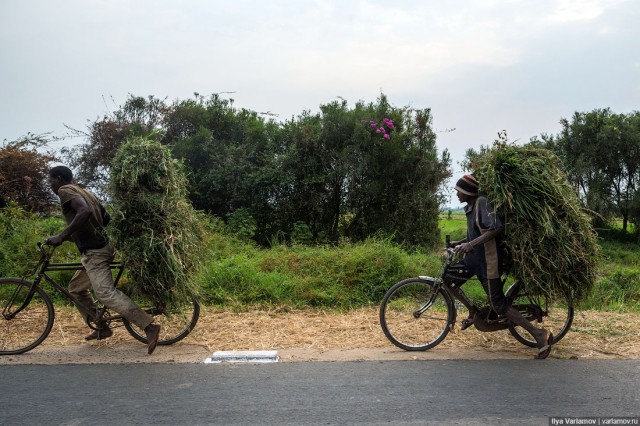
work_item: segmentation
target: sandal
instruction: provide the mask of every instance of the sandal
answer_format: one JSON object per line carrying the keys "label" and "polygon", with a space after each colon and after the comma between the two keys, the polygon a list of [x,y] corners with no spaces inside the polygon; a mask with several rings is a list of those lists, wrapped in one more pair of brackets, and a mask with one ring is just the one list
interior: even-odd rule
{"label": "sandal", "polygon": [[540,348],[539,348],[538,352],[534,357],[534,359],[543,359],[547,358],[551,351],[551,348],[553,340],[553,334],[545,329],[544,331],[547,338],[546,340],[547,344]]}

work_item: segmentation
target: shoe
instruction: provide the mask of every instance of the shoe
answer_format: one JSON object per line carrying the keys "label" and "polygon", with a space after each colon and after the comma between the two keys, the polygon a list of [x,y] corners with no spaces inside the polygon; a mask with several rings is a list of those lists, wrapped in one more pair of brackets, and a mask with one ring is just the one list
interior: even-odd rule
{"label": "shoe", "polygon": [[469,318],[464,319],[461,324],[461,330],[464,330],[468,328],[473,325],[474,321],[473,322],[473,318],[469,317]]}
{"label": "shoe", "polygon": [[113,335],[113,331],[108,328],[104,328],[106,329],[101,329],[95,330],[88,334],[84,336],[85,341],[96,340],[102,340],[112,336]]}
{"label": "shoe", "polygon": [[534,355],[534,359],[543,359],[547,358],[551,351],[551,348],[553,340],[553,334],[545,329],[544,331],[547,338],[546,340],[547,344],[540,348],[539,347],[538,354]]}
{"label": "shoe", "polygon": [[145,330],[148,343],[148,353],[149,355],[153,353],[157,345],[159,337],[160,329],[161,328],[159,325],[151,324],[145,328]]}

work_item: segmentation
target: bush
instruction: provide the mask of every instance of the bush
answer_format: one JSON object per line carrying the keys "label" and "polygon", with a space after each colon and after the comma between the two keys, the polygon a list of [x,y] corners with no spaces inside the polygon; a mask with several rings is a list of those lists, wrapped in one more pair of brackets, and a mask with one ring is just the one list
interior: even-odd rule
{"label": "bush", "polygon": [[[66,226],[64,220],[59,217],[42,218],[38,215],[12,204],[7,207],[0,209],[0,277],[23,277],[31,274],[39,258],[39,254],[36,243],[42,242],[47,238],[60,232]],[[55,262],[79,262],[79,255],[75,246],[69,242],[56,249],[55,256]],[[52,275],[64,281],[69,279],[72,273],[68,272]]]}
{"label": "bush", "polygon": [[593,309],[600,310],[607,309],[616,310],[635,309],[640,308],[640,270],[634,269],[622,268],[614,271],[609,275],[603,277],[597,281],[592,295],[580,307],[584,309]]}
{"label": "bush", "polygon": [[260,249],[247,245],[239,249],[238,253],[229,257],[220,258],[211,263],[200,279],[203,286],[201,294],[205,302],[223,305],[252,305],[256,304],[347,308],[371,304],[378,304],[389,287],[396,282],[410,276],[437,273],[441,262],[437,255],[409,254],[396,245],[387,241],[370,239],[358,244],[343,244],[337,247],[318,247],[277,245],[269,249]]}

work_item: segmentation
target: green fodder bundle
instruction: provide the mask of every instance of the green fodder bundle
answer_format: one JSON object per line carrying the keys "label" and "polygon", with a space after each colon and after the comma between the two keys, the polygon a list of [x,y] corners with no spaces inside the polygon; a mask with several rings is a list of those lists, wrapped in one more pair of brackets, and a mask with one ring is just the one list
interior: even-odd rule
{"label": "green fodder bundle", "polygon": [[119,150],[112,164],[109,189],[112,200],[112,220],[107,229],[111,241],[126,267],[133,284],[133,289],[138,295],[149,299],[160,306],[169,306],[191,294],[197,294],[193,276],[200,267],[203,233],[197,214],[187,200],[186,179],[181,162],[172,158],[169,150],[156,141],[142,138],[134,138],[127,141]]}
{"label": "green fodder bundle", "polygon": [[504,234],[506,247],[513,260],[512,275],[523,282],[533,291],[539,291],[549,294],[565,294],[579,301],[589,293],[595,281],[595,270],[598,251],[596,236],[588,214],[582,208],[578,195],[569,182],[558,157],[547,149],[509,145],[505,143],[496,143],[492,149],[477,159],[473,165],[483,193],[485,193],[504,223]]}

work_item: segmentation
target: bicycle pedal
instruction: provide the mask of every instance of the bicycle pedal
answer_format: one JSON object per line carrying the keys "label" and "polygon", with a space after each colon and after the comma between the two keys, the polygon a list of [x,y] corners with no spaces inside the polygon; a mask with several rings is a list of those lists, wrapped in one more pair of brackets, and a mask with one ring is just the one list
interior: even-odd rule
{"label": "bicycle pedal", "polygon": [[95,330],[89,334],[85,335],[84,339],[88,341],[93,340],[102,340],[112,336],[114,332],[110,329],[104,329],[102,330]]}
{"label": "bicycle pedal", "polygon": [[473,319],[469,318],[467,318],[462,321],[460,329],[463,330],[467,329],[468,328],[473,325]]}

